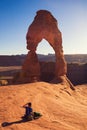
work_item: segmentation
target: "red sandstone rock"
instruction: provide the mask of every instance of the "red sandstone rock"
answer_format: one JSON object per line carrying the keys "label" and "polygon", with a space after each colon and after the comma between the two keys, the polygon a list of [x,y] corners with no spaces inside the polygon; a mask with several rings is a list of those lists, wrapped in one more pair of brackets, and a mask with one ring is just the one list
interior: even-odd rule
{"label": "red sandstone rock", "polygon": [[[47,40],[54,50],[55,52],[56,59],[56,63],[55,76],[58,77],[62,75],[65,75],[67,70],[66,68],[67,68],[64,57],[62,47],[62,40],[61,33],[58,28],[57,23],[57,21],[52,15],[49,11],[43,10],[39,10],[41,11],[38,11],[36,16],[35,16],[34,20],[31,25],[30,25],[26,36],[27,44],[27,49],[31,51],[36,51],[37,48],[39,43],[43,39]],[[28,60],[28,62],[32,62],[30,61]],[[26,68],[25,69],[26,71]],[[28,71],[28,68],[27,69]]]}
{"label": "red sandstone rock", "polygon": [[30,26],[29,25],[28,31],[26,36],[27,44],[27,49],[30,50],[29,54],[28,54],[24,64],[23,67],[23,71],[27,73],[27,78],[28,76],[30,77],[34,76],[37,79],[36,77],[40,76],[39,60],[38,62],[38,60],[35,52],[38,46],[38,45],[41,41],[43,39],[47,40],[50,45],[51,45],[55,52],[56,61],[55,72],[55,76],[56,78],[54,79],[60,79],[64,81],[68,82],[68,81],[65,75],[66,75],[67,70],[67,66],[64,58],[62,44],[62,38],[60,30],[58,28],[57,21],[52,15],[49,11],[43,10],[39,10],[41,11],[38,11],[34,19],[34,20]]}
{"label": "red sandstone rock", "polygon": [[22,69],[26,72],[27,76],[34,76],[39,77],[40,75],[40,67],[36,53],[34,51],[30,51],[27,55],[26,59],[23,65]]}

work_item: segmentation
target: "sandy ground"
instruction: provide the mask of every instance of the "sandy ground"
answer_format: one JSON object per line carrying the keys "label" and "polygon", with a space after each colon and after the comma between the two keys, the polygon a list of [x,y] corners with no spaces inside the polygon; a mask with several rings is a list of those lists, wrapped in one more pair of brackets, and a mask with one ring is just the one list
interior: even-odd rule
{"label": "sandy ground", "polygon": [[[36,82],[38,83],[24,84],[20,85],[16,85],[4,86],[0,87],[0,130],[87,130],[87,85],[85,85],[77,86],[75,91],[73,91],[65,85],[59,84],[51,84],[43,82]],[[22,117],[25,111],[23,107],[21,106],[28,102],[32,102],[32,106],[34,111],[40,112],[42,115],[39,119],[26,122],[21,121],[21,115]],[[5,122],[9,122],[11,124],[2,128],[2,124]]]}

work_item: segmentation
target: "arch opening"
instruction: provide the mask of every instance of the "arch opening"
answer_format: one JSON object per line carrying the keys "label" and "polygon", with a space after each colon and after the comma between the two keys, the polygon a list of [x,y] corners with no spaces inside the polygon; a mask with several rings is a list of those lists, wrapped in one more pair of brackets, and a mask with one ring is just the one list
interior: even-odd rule
{"label": "arch opening", "polygon": [[37,54],[49,55],[47,54],[55,54],[54,50],[53,49],[50,45],[48,41],[44,39],[42,39],[42,41],[38,44],[37,51],[36,50]]}
{"label": "arch opening", "polygon": [[48,41],[44,39],[38,44],[37,48],[37,52],[40,65],[40,71],[41,73],[40,77],[41,81],[49,82],[53,80],[55,75],[55,53],[53,49],[50,45]]}

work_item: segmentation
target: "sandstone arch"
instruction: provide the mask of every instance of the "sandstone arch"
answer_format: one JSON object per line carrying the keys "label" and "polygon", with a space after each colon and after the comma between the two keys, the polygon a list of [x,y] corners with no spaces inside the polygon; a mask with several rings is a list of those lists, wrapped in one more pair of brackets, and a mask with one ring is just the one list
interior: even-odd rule
{"label": "sandstone arch", "polygon": [[67,70],[66,68],[67,68],[65,60],[63,55],[62,44],[62,40],[61,33],[58,28],[57,23],[57,21],[52,15],[49,11],[43,10],[39,10],[41,11],[38,11],[36,16],[33,22],[29,27],[26,37],[27,43],[27,49],[31,51],[31,52],[35,52],[37,47],[39,43],[43,38],[48,41],[48,42],[52,47],[54,50],[56,58],[56,76],[58,76],[65,75]]}
{"label": "sandstone arch", "polygon": [[36,54],[36,50],[38,46],[38,45],[41,41],[43,39],[47,40],[48,42],[52,47],[55,53],[56,61],[55,71],[55,75],[56,79],[58,79],[62,76],[65,76],[67,71],[67,67],[64,57],[63,53],[62,40],[62,36],[60,30],[58,28],[57,21],[52,15],[49,11],[45,10],[38,10],[33,22],[32,23],[29,27],[28,30],[26,37],[27,44],[27,48],[29,51],[26,59],[24,63],[22,68],[23,72],[27,73],[26,74],[27,80],[30,82],[34,81],[31,79],[33,78],[37,80],[39,80],[40,76],[40,68],[38,59]]}

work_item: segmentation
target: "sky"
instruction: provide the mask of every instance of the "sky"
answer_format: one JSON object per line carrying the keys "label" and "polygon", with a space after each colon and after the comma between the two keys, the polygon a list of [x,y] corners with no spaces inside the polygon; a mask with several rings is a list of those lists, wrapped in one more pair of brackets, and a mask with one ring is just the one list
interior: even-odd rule
{"label": "sky", "polygon": [[[64,53],[65,54],[87,54],[87,0],[0,0],[0,55],[12,55],[27,54],[29,50],[26,49],[26,35],[28,28],[33,21],[37,11],[40,10],[47,10],[51,12],[53,16],[57,19],[58,23],[59,30],[61,31],[62,35],[62,42]],[[43,54],[54,53],[54,51],[47,41],[43,39],[39,44],[36,52],[39,54]]]}

